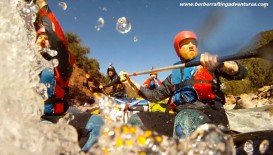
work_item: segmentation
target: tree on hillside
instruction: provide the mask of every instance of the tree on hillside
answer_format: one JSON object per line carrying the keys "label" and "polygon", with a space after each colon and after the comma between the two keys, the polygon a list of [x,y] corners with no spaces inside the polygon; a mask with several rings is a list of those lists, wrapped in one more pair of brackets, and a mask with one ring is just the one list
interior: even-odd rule
{"label": "tree on hillside", "polygon": [[243,60],[242,62],[246,67],[248,70],[248,77],[252,84],[252,87],[255,88],[259,88],[265,85],[272,85],[273,83],[273,68],[272,63],[266,60],[258,58],[252,58],[254,59]]}
{"label": "tree on hillside", "polygon": [[77,36],[79,35],[69,32],[65,34],[68,41],[68,47],[75,57],[77,66],[82,69],[91,76],[91,79],[95,82],[103,82],[105,81],[105,77],[101,74],[99,70],[100,70],[99,63],[96,59],[92,58],[89,58],[88,55],[90,52],[90,48],[83,45],[81,39]]}

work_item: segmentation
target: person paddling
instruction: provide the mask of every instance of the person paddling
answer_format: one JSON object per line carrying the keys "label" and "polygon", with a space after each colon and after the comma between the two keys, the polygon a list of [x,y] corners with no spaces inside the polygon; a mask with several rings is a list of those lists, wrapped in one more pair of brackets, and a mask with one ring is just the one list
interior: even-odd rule
{"label": "person paddling", "polygon": [[160,86],[162,83],[157,77],[157,72],[154,72],[150,73],[150,74],[149,78],[144,81],[143,86],[147,88],[152,90]]}
{"label": "person paddling", "polygon": [[103,89],[111,87],[110,94],[109,92],[110,96],[117,98],[126,98],[126,94],[125,89],[123,85],[119,80],[119,77],[113,65],[111,63],[107,69],[107,76],[108,76],[110,80],[109,83],[103,86],[104,85],[100,85],[99,89]]}
{"label": "person paddling", "polygon": [[[174,38],[174,48],[179,60],[175,65],[178,64],[190,62],[196,60],[200,60],[201,65],[192,67],[181,68],[173,70],[171,75],[166,78],[158,88],[150,90],[131,81],[126,72],[120,72],[120,79],[127,90],[134,90],[136,94],[152,102],[156,102],[165,99],[169,97],[168,105],[176,112],[175,119],[172,114],[169,118],[174,119],[173,128],[173,136],[179,138],[184,138],[188,136],[199,126],[206,123],[212,123],[218,125],[224,126],[228,128],[228,120],[224,110],[223,105],[225,102],[225,98],[223,93],[220,88],[220,76],[230,80],[238,80],[244,78],[247,73],[246,69],[241,65],[234,61],[229,61],[221,63],[217,63],[217,56],[206,53],[202,54],[198,58],[198,48],[197,37],[195,33],[191,31],[180,31]],[[145,122],[145,119],[150,117],[150,113],[140,114],[139,113],[140,119],[133,118],[135,122],[137,120],[141,122],[134,124],[140,124],[144,126],[146,125],[150,127],[159,126],[156,121]]]}

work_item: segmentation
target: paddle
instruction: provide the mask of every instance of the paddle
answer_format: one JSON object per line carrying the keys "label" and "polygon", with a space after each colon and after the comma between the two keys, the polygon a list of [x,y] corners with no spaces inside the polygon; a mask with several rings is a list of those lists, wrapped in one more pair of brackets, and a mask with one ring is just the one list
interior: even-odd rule
{"label": "paddle", "polygon": [[[266,37],[268,37],[267,32],[261,32],[256,35],[253,40],[255,41],[250,44],[251,45],[244,46],[247,47],[243,49],[238,52],[238,53],[226,56],[221,57],[217,58],[219,63],[226,61],[243,59],[250,58],[260,58],[267,59],[273,61],[273,37],[270,38],[272,38],[271,40]],[[161,72],[165,71],[179,68],[195,66],[200,65],[200,61],[198,60],[199,61],[194,61],[182,64],[169,66],[155,69],[142,71],[140,72],[136,72],[128,74],[129,78],[131,76],[135,76],[152,73],[153,72]],[[111,84],[115,84],[115,83],[119,82],[120,78],[116,78],[118,79],[112,81]],[[272,31],[273,31],[273,30],[269,30]]]}
{"label": "paddle", "polygon": [[[267,43],[263,45],[259,45],[260,47],[253,49],[244,50],[244,52],[239,52],[235,54],[221,57],[217,58],[219,63],[232,60],[236,60],[248,58],[261,58],[271,60],[273,60],[273,40],[272,40]],[[150,70],[147,70],[139,72],[135,72],[128,75],[129,77],[131,76],[135,76],[152,73],[153,72],[160,72],[175,69],[179,68],[195,66],[200,65],[200,61],[198,60],[199,61],[194,61],[177,65],[175,65],[159,68],[154,69]],[[241,51],[243,51],[242,49]]]}

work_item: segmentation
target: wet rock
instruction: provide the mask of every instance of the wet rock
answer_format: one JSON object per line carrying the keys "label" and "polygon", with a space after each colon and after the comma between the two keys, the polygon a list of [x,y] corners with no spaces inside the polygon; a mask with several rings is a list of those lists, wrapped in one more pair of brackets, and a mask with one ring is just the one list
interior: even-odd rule
{"label": "wet rock", "polygon": [[[261,88],[254,94],[242,94],[240,95],[238,101],[237,99],[236,106],[233,108],[236,109],[243,109],[259,107],[267,105],[269,105],[273,104],[273,86],[265,86]],[[226,105],[230,105],[229,103]],[[229,98],[231,97],[226,97]]]}
{"label": "wet rock", "polygon": [[226,103],[224,104],[230,105],[231,103],[231,105],[236,103],[236,101],[237,101],[235,96],[233,95],[227,95],[225,99],[226,99]]}
{"label": "wet rock", "polygon": [[258,92],[258,97],[261,98],[269,99],[272,103],[273,99],[273,85],[271,86],[265,86],[259,89]]}
{"label": "wet rock", "polygon": [[256,105],[253,100],[253,98],[257,98],[257,96],[253,94],[242,94],[241,93],[240,98],[237,102],[235,108],[236,109],[243,109],[252,108],[256,107]]}
{"label": "wet rock", "polygon": [[225,99],[226,101],[225,106],[224,104],[224,108],[227,110],[230,110],[234,108],[236,105],[237,99],[238,98],[233,95],[227,95]]}

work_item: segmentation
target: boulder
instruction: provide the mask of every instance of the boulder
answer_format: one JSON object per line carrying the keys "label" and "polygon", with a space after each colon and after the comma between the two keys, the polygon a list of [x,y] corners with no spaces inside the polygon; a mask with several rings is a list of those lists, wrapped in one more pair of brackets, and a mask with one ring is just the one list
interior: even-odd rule
{"label": "boulder", "polygon": [[242,94],[240,95],[235,107],[233,108],[238,109],[246,109],[250,108],[261,107],[266,105],[270,105],[273,104],[273,85],[271,86],[265,86],[259,89],[258,90],[256,93],[248,94]]}

